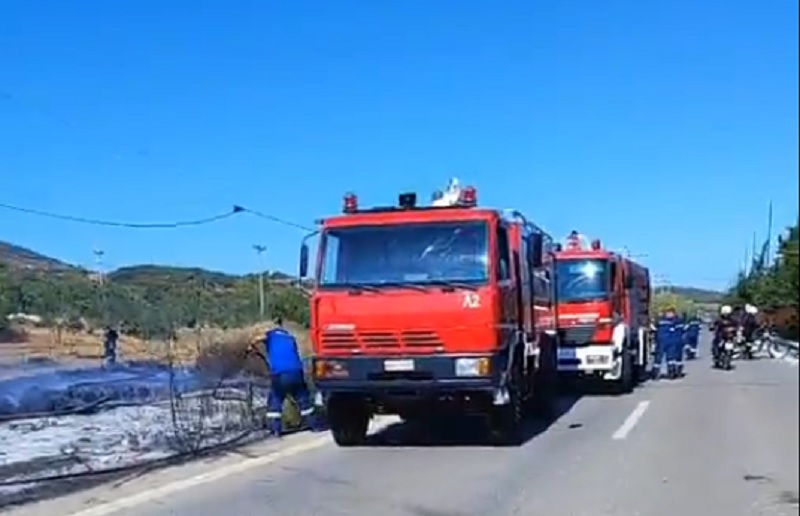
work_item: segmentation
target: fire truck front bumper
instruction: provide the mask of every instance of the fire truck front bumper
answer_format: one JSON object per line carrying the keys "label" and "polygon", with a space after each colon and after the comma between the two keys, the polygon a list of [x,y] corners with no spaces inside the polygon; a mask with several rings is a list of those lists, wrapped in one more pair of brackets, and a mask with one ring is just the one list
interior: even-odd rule
{"label": "fire truck front bumper", "polygon": [[491,395],[498,390],[505,365],[502,355],[488,355],[389,356],[373,357],[318,357],[314,359],[314,380],[316,389],[323,395],[338,393],[368,393],[377,396],[437,396],[459,393],[483,393]]}
{"label": "fire truck front bumper", "polygon": [[610,344],[592,344],[581,346],[561,346],[558,351],[558,369],[559,373],[589,374],[599,376],[608,379],[614,379],[618,376],[622,361],[621,353],[619,349]]}

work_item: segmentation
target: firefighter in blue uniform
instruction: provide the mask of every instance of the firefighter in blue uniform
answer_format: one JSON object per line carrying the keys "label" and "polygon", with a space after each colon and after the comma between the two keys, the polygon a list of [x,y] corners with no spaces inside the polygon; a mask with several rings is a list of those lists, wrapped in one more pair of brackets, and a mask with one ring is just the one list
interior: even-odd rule
{"label": "firefighter in blue uniform", "polygon": [[689,359],[693,359],[697,357],[697,353],[699,340],[700,326],[700,321],[697,316],[692,316],[686,323],[684,336],[685,334],[686,357]]}
{"label": "firefighter in blue uniform", "polygon": [[107,326],[104,336],[103,356],[104,366],[115,366],[117,359],[117,348],[119,336],[118,332],[110,326]]}
{"label": "firefighter in blue uniform", "polygon": [[266,358],[270,372],[271,386],[268,398],[267,417],[269,421],[271,431],[278,436],[283,432],[282,419],[283,405],[287,396],[291,396],[297,403],[304,426],[314,428],[313,416],[314,410],[309,389],[304,376],[303,363],[299,353],[297,342],[293,335],[283,327],[282,318],[278,317],[275,321],[276,326],[266,332],[264,341]]}
{"label": "firefighter in blue uniform", "polygon": [[652,373],[653,379],[658,379],[660,375],[662,363],[665,357],[667,361],[667,373],[669,378],[676,378],[682,375],[683,365],[682,354],[683,356],[683,335],[682,322],[676,313],[675,309],[670,307],[661,315],[656,324],[655,331],[655,349]]}

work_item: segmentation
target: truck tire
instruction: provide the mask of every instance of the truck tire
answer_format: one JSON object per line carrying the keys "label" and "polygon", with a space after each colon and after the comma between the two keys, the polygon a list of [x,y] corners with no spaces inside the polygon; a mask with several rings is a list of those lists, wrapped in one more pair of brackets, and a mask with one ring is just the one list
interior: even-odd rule
{"label": "truck tire", "polygon": [[649,354],[650,348],[650,344],[646,339],[643,344],[637,343],[637,349],[639,350],[637,354],[637,361],[634,366],[634,381],[636,385],[646,382],[649,377],[649,366],[650,358]]}
{"label": "truck tire", "polygon": [[635,377],[636,373],[632,355],[626,343],[625,351],[622,355],[622,362],[620,378],[616,380],[614,386],[616,394],[622,395],[631,393],[633,391],[635,384]]}
{"label": "truck tire", "polygon": [[534,416],[541,419],[548,420],[552,418],[556,410],[556,402],[559,392],[559,381],[560,377],[557,368],[557,352],[554,344],[552,345],[547,345],[542,348],[542,353],[539,366],[540,368],[535,374],[533,391],[531,399],[531,410]]}
{"label": "truck tire", "polygon": [[510,393],[509,405],[494,407],[489,417],[489,429],[492,440],[496,445],[503,446],[516,446],[522,443],[523,406],[523,402],[517,391],[512,389]]}
{"label": "truck tire", "polygon": [[368,431],[370,415],[364,403],[356,400],[342,399],[333,398],[329,403],[328,408],[328,419],[331,432],[334,442],[339,446],[345,447],[361,445],[365,443]]}

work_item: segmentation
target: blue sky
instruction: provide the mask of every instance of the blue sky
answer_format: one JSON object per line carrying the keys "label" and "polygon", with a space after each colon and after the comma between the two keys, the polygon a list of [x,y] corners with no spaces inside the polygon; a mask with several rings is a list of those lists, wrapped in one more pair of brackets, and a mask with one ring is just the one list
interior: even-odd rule
{"label": "blue sky", "polygon": [[[195,218],[227,210],[234,202],[302,223],[339,211],[344,190],[357,191],[363,203],[392,203],[400,190],[428,193],[454,175],[477,186],[482,204],[520,209],[559,238],[574,228],[640,254],[655,274],[680,284],[723,288],[740,265],[754,230],[765,236],[768,200],[774,199],[776,227],[795,221],[798,209],[798,8],[796,0],[713,0],[365,1],[155,1],[119,2],[4,0],[0,9],[0,202],[83,216],[141,222]],[[93,247],[104,248],[108,267],[143,262],[197,265],[239,273],[258,266],[252,243],[267,244],[267,267],[295,271],[300,232],[243,214],[214,225],[182,230],[136,231],[77,225],[0,210],[0,237],[76,263],[91,264]]]}

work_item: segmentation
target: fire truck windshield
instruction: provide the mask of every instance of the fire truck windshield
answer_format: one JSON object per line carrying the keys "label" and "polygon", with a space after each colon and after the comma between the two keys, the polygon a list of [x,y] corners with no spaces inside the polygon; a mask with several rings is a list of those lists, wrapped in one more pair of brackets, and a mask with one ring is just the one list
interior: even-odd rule
{"label": "fire truck windshield", "polygon": [[448,221],[444,222],[346,227],[326,229],[322,234],[321,247],[323,253],[318,285],[324,287],[355,285],[372,286],[420,285],[453,282],[474,285],[484,284],[488,279],[488,260],[487,256],[488,224],[484,221]]}
{"label": "fire truck windshield", "polygon": [[608,264],[606,260],[598,259],[560,259],[557,263],[556,269],[558,302],[602,301],[608,297],[609,278],[608,273]]}

